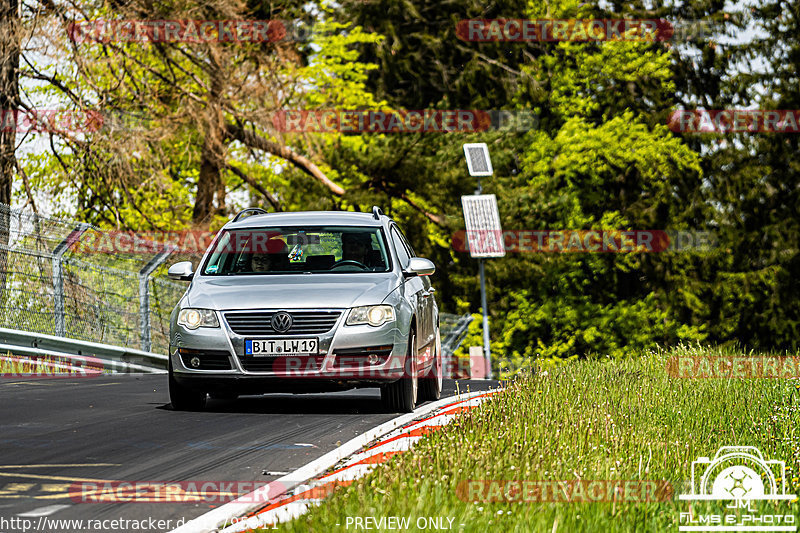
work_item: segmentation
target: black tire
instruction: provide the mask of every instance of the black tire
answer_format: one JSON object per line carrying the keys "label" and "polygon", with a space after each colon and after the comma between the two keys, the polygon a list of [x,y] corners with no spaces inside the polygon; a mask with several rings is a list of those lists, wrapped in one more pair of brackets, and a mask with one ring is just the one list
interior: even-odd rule
{"label": "black tire", "polygon": [[404,367],[404,377],[392,383],[381,388],[381,397],[384,404],[389,411],[394,412],[403,412],[408,413],[413,412],[416,403],[418,392],[418,384],[415,353],[416,351],[416,338],[413,331],[409,343],[409,348],[407,358]]}
{"label": "black tire", "polygon": [[438,329],[434,341],[434,360],[431,368],[425,377],[420,379],[419,387],[420,401],[434,401],[440,399],[442,390],[443,380],[443,375],[441,351],[440,336]]}
{"label": "black tire", "polygon": [[229,392],[214,392],[209,394],[209,398],[216,400],[227,400],[232,401],[238,399],[239,395],[237,393]]}
{"label": "black tire", "polygon": [[173,410],[182,411],[197,411],[201,410],[205,407],[207,394],[204,392],[190,389],[179,384],[174,378],[172,364],[170,359],[169,368],[169,392],[171,403]]}

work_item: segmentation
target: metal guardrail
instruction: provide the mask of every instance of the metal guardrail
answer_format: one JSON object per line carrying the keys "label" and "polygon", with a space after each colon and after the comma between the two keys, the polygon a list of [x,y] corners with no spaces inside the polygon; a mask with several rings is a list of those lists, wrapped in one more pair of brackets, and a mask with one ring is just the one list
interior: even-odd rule
{"label": "metal guardrail", "polygon": [[52,356],[81,363],[87,358],[100,359],[111,371],[127,373],[164,373],[168,366],[168,356],[140,350],[38,333],[28,332],[4,328],[0,328],[0,355],[9,352],[15,355],[22,355],[32,357]]}
{"label": "metal guardrail", "polygon": [[[55,357],[80,364],[91,358],[102,361],[104,366],[115,372],[132,373],[164,373],[168,366],[168,356],[147,351],[76,339],[0,327],[0,355],[7,353],[29,357]],[[442,342],[442,353],[446,371],[451,369],[450,361],[453,353],[458,347],[465,335],[473,316],[442,315],[442,328],[444,335]]]}

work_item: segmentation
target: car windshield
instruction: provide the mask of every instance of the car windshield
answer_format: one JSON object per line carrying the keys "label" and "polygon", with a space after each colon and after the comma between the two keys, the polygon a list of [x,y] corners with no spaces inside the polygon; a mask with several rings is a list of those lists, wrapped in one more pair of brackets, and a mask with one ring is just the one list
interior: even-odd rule
{"label": "car windshield", "polygon": [[224,231],[214,244],[201,274],[215,276],[312,273],[335,273],[388,272],[391,266],[382,230],[378,228],[340,227],[270,227]]}

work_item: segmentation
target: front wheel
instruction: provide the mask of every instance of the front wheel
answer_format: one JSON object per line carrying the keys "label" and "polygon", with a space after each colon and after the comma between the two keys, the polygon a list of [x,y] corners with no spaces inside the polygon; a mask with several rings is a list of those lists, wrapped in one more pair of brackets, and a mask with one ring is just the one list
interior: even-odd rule
{"label": "front wheel", "polygon": [[181,385],[174,379],[171,359],[169,365],[169,392],[172,408],[178,411],[197,411],[201,410],[205,407],[207,394],[204,392],[199,392]]}
{"label": "front wheel", "polygon": [[416,361],[416,338],[413,331],[409,343],[408,354],[406,358],[406,363],[404,369],[404,377],[392,383],[381,388],[381,397],[384,404],[390,411],[397,412],[404,412],[408,413],[413,412],[417,400],[418,390],[418,385]]}
{"label": "front wheel", "polygon": [[443,371],[442,366],[441,343],[439,330],[437,330],[433,348],[434,352],[434,358],[432,366],[429,372],[421,381],[419,386],[420,392],[420,401],[434,401],[439,399],[441,395],[443,383]]}
{"label": "front wheel", "polygon": [[214,400],[222,400],[231,401],[236,400],[240,397],[237,393],[229,392],[213,392],[209,393],[209,397]]}

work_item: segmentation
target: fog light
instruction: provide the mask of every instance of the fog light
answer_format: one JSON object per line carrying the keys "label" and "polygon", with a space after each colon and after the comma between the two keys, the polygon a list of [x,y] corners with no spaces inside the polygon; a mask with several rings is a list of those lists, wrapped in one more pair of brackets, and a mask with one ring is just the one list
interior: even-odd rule
{"label": "fog light", "polygon": [[201,364],[199,357],[195,356],[190,361],[191,366],[195,368],[199,368]]}
{"label": "fog light", "polygon": [[369,364],[373,364],[372,365],[378,364],[379,360],[379,357],[375,354],[369,354],[368,359]]}

